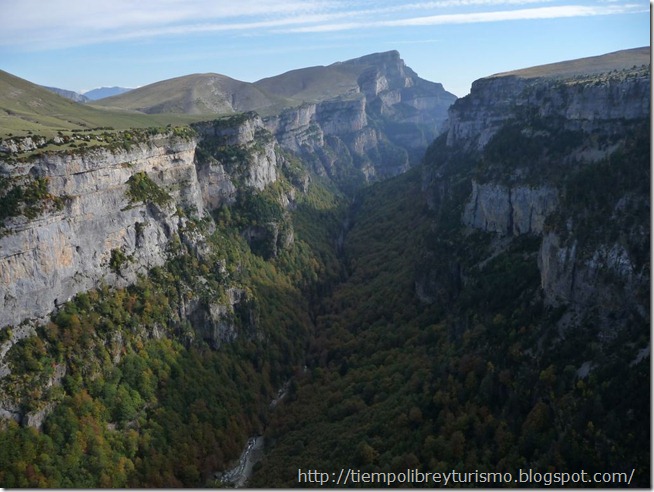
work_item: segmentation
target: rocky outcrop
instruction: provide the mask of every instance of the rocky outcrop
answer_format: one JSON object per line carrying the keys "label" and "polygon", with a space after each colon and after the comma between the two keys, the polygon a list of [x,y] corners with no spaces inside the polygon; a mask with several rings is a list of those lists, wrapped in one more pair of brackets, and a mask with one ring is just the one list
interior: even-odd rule
{"label": "rocky outcrop", "polygon": [[199,180],[203,201],[209,209],[214,209],[224,203],[231,204],[235,200],[237,188],[240,185],[262,191],[267,185],[276,181],[278,164],[275,148],[276,143],[269,131],[265,128],[261,119],[256,113],[245,113],[243,114],[193,125],[203,142],[196,161]]}
{"label": "rocky outcrop", "polygon": [[318,104],[307,104],[297,108],[288,109],[279,115],[266,118],[265,125],[275,136],[282,147],[302,156],[306,162],[312,163],[313,172],[338,180],[357,173],[364,181],[372,181],[385,177],[396,175],[407,170],[410,164],[409,155],[406,149],[391,142],[384,132],[372,127],[366,112],[366,106],[364,97],[358,97],[353,99],[329,101]]}
{"label": "rocky outcrop", "polygon": [[566,307],[567,311],[560,321],[560,328],[566,328],[587,319],[591,312],[599,337],[610,339],[622,328],[636,317],[647,319],[649,272],[645,269],[637,269],[636,260],[623,245],[617,242],[597,245],[589,252],[583,250],[583,245],[577,240],[565,241],[557,234],[553,232],[544,236],[538,255],[538,264],[541,275],[541,284],[546,304],[553,307]]}
{"label": "rocky outcrop", "polygon": [[282,147],[293,152],[300,153],[305,146],[312,148],[318,148],[324,146],[324,132],[318,125],[316,121],[316,114],[317,104],[306,103],[301,106],[284,111],[277,115],[265,118],[265,126],[275,137]]}
{"label": "rocky outcrop", "polygon": [[193,299],[182,304],[179,319],[188,320],[194,328],[196,336],[210,344],[214,349],[218,349],[222,344],[231,342],[240,336],[251,338],[256,336],[256,318],[251,299],[248,298],[245,290],[237,288],[227,288],[226,293],[226,302],[206,302]]}
{"label": "rocky outcrop", "polygon": [[84,103],[90,101],[90,99],[84,95],[81,94],[74,91],[62,89],[54,87],[49,87],[43,86],[43,88],[48,90],[54,93],[78,103]]}
{"label": "rocky outcrop", "polygon": [[536,188],[525,186],[518,186],[512,187],[496,184],[480,184],[473,180],[471,197],[465,207],[463,217],[463,223],[467,226],[486,231],[504,235],[537,234],[542,233],[547,216],[555,210],[558,202],[557,191],[553,188],[544,186]]}
{"label": "rocky outcrop", "polygon": [[587,303],[594,298],[596,294],[602,290],[596,287],[603,272],[609,273],[612,279],[620,279],[626,284],[631,284],[637,274],[634,270],[633,262],[629,254],[623,246],[617,243],[610,245],[599,245],[588,258],[578,258],[578,241],[573,241],[570,245],[564,244],[556,233],[549,233],[543,239],[538,257],[541,274],[541,283],[548,303],[555,306],[568,302],[583,304]]}
{"label": "rocky outcrop", "polygon": [[345,135],[358,132],[368,125],[368,120],[366,114],[366,100],[362,97],[343,100],[339,99],[326,101],[317,105],[316,110],[316,121],[320,126],[325,135]]}
{"label": "rocky outcrop", "polygon": [[0,152],[13,153],[28,152],[47,145],[48,139],[41,136],[28,136],[24,137],[16,137],[4,140],[0,144]]}

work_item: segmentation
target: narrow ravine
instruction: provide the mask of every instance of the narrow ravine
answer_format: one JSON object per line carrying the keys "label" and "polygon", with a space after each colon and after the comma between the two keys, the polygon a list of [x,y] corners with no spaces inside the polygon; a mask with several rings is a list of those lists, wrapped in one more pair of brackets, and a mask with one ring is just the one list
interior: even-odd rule
{"label": "narrow ravine", "polygon": [[[314,323],[319,315],[324,314],[323,297],[330,294],[335,285],[341,284],[346,281],[350,273],[347,266],[348,262],[345,253],[344,246],[346,238],[354,224],[361,205],[361,195],[357,194],[351,201],[346,214],[342,221],[338,236],[333,238],[333,245],[341,266],[342,277],[333,284],[323,284],[321,289],[318,285],[314,294],[317,295],[316,302],[310,304],[310,317]],[[237,464],[224,472],[217,471],[213,477],[215,486],[239,488],[246,487],[253,474],[254,466],[263,459],[265,454],[263,435],[256,435],[248,438]],[[288,395],[292,380],[288,379],[282,386],[269,404],[269,411],[274,410]],[[308,370],[305,365],[304,372]]]}
{"label": "narrow ravine", "polygon": [[246,446],[242,453],[236,466],[223,473],[215,473],[214,478],[223,485],[238,488],[244,487],[247,483],[248,479],[251,477],[254,465],[263,457],[263,450],[264,440],[263,436],[256,436],[248,439]]}
{"label": "narrow ravine", "polygon": [[[214,479],[219,485],[237,488],[245,487],[252,474],[254,466],[263,458],[264,452],[264,437],[260,435],[249,437],[236,466],[224,472],[215,472]],[[289,380],[285,382],[269,405],[269,409],[272,410],[286,397],[291,381]]]}

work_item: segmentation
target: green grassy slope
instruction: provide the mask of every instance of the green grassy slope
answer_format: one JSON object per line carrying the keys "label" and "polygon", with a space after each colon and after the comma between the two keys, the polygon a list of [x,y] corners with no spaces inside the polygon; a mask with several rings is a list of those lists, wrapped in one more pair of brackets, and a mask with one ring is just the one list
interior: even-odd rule
{"label": "green grassy slope", "polygon": [[84,129],[103,127],[111,127],[115,129],[124,129],[136,127],[162,126],[168,124],[181,124],[202,119],[197,116],[181,115],[150,115],[122,110],[108,110],[76,103],[51,92],[35,84],[0,70],[0,137],[9,135],[20,136],[30,132],[41,135],[50,136],[61,130]]}
{"label": "green grassy slope", "polygon": [[208,74],[194,74],[166,80],[145,86],[123,94],[100,100],[96,104],[103,107],[128,109],[150,113],[181,113],[198,115],[207,114],[228,114],[238,111],[247,111],[266,107],[284,102],[278,97],[272,96],[249,83],[236,80],[220,74],[206,73]]}
{"label": "green grassy slope", "polygon": [[262,79],[254,83],[258,87],[268,92],[282,96],[310,102],[317,102],[346,94],[358,92],[357,78],[361,71],[360,67],[353,67],[342,65],[319,66],[293,70],[277,76]]}

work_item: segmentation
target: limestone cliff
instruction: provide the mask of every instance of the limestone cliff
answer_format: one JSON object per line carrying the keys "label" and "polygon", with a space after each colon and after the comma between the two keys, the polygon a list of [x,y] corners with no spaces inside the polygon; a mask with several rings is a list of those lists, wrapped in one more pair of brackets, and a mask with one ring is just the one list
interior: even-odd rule
{"label": "limestone cliff", "polygon": [[261,119],[256,113],[247,113],[194,125],[203,142],[196,161],[203,201],[211,210],[224,203],[233,203],[239,185],[260,190],[277,179],[277,169],[278,165],[274,139],[265,129]]}
{"label": "limestone cliff", "polygon": [[470,227],[500,234],[517,235],[527,233],[538,234],[542,233],[547,216],[556,209],[557,201],[557,194],[554,188],[544,186],[536,188],[525,186],[518,186],[510,187],[491,183],[480,184],[473,180],[471,197],[465,207],[462,220],[464,224]]}
{"label": "limestone cliff", "polygon": [[[232,205],[238,197],[255,195],[277,180],[284,161],[277,156],[275,141],[254,113],[197,125],[195,130],[185,128],[156,133],[150,130],[118,133],[115,143],[53,151],[31,148],[32,154],[25,155],[25,147],[7,151],[18,142],[7,141],[0,165],[0,292],[0,380],[11,387],[12,367],[6,356],[13,347],[34,336],[39,323],[77,294],[99,288],[128,286],[170,260],[189,261],[193,258],[214,266],[219,283],[208,283],[200,271],[191,283],[178,282],[175,303],[179,307],[166,325],[156,325],[146,337],[174,336],[187,342],[200,338],[216,349],[240,337],[259,338],[257,299],[236,281],[231,281],[224,258],[211,257],[207,238],[216,226],[208,214],[223,205]],[[39,428],[55,406],[50,400],[26,407],[23,397],[7,393],[0,396],[0,415]],[[267,244],[267,231],[273,231],[274,254],[292,244],[293,234],[286,221],[263,223],[258,241]],[[126,346],[118,331],[110,337],[113,364],[119,363]],[[40,382],[47,388],[60,385],[70,367],[62,363],[51,378]],[[286,196],[280,198],[279,208],[289,204]],[[53,143],[34,139],[40,147]],[[246,228],[244,235],[256,233]],[[106,137],[95,135],[99,142]]]}
{"label": "limestone cliff", "polygon": [[600,131],[610,125],[617,130],[622,122],[646,117],[649,113],[649,52],[641,50],[631,50],[635,55],[627,60],[628,54],[623,55],[625,61],[624,65],[607,64],[605,72],[596,67],[592,72],[580,66],[573,71],[551,70],[510,72],[477,80],[473,83],[470,95],[459,100],[449,113],[447,127],[447,145],[459,144],[482,150],[502,126],[516,118],[537,118],[541,120],[555,120],[564,130]]}
{"label": "limestone cliff", "polygon": [[[162,265],[170,256],[170,249],[176,244],[184,244],[197,255],[204,254],[203,237],[188,230],[186,226],[189,218],[201,218],[208,212],[235,202],[238,193],[258,192],[277,180],[283,160],[277,156],[275,140],[255,113],[250,113],[196,125],[178,135],[174,132],[154,134],[139,132],[121,136],[122,144],[39,152],[30,157],[20,157],[18,148],[0,161],[0,178],[4,187],[2,199],[10,204],[15,190],[27,202],[13,207],[12,212],[3,212],[0,233],[0,326],[17,325],[26,319],[44,317],[75,295],[102,285],[123,286],[133,283],[139,274],[146,274],[152,267]],[[283,229],[283,224],[272,222],[261,230],[274,232],[275,251],[292,243],[292,231]],[[206,306],[203,314],[190,310],[197,319],[231,312],[238,299],[233,299],[227,306]],[[264,234],[260,231],[244,231],[250,234]],[[8,141],[5,148],[10,148],[16,142]],[[38,198],[31,189],[39,191]]]}
{"label": "limestone cliff", "polygon": [[[49,194],[62,199],[65,205],[59,210],[49,211],[31,220],[23,216],[8,219],[0,241],[0,270],[1,274],[0,325],[17,324],[26,318],[46,315],[76,293],[96,287],[101,282],[123,286],[134,281],[137,275],[165,261],[168,244],[186,220],[177,213],[177,206],[192,209],[200,215],[204,208],[199,191],[194,160],[196,140],[179,138],[169,135],[155,135],[126,149],[111,149],[101,148],[65,153],[46,153],[24,162],[2,164],[2,174],[14,177],[45,178]],[[130,177],[145,176],[170,199],[152,201],[146,196],[140,199],[130,195]]]}

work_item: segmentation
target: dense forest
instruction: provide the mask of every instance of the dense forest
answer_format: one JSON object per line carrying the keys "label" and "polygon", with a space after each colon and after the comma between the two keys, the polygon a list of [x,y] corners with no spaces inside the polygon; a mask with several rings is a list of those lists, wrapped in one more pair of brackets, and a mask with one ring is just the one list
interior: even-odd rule
{"label": "dense forest", "polygon": [[[650,337],[647,323],[634,323],[610,341],[598,342],[591,323],[561,337],[555,327],[561,311],[546,308],[539,297],[539,274],[535,259],[539,240],[525,236],[485,262],[484,253],[494,239],[484,232],[458,237],[450,230],[431,230],[428,207],[413,198],[420,192],[420,170],[415,169],[398,178],[372,187],[361,194],[355,219],[344,249],[348,276],[324,302],[308,357],[309,370],[299,376],[289,401],[276,411],[265,435],[269,450],[252,484],[290,486],[297,485],[297,469],[384,471],[476,471],[517,473],[520,468],[547,471],[634,471],[640,485],[649,482],[649,433],[642,430],[649,421],[649,366],[647,358],[634,362],[633,345]],[[466,272],[465,285],[456,286],[456,277],[444,270],[442,302],[425,304],[416,299],[414,281],[427,245],[434,247],[426,260],[443,265],[459,264]],[[590,359],[597,368],[584,376],[578,368]]]}
{"label": "dense forest", "polygon": [[[268,452],[253,479],[253,485],[297,485],[297,469],[317,469],[332,472],[352,468],[367,472],[439,471],[508,472],[515,478],[521,468],[549,472],[622,472],[633,476],[632,487],[650,484],[650,415],[649,314],[636,305],[649,307],[649,181],[649,124],[638,120],[623,133],[589,135],[581,131],[564,131],[560,121],[531,117],[504,125],[481,150],[448,145],[445,134],[432,144],[421,167],[360,191],[352,209],[350,228],[341,252],[347,275],[323,301],[307,359],[308,370],[299,376],[291,398],[275,413],[265,433]],[[542,233],[519,233],[509,224],[508,234],[466,226],[462,221],[474,181],[493,184],[497,190],[527,181],[531,191],[545,184],[559,189],[562,205],[545,220]],[[570,242],[581,259],[579,269],[588,264],[601,271],[596,281],[595,298],[553,304],[542,291],[542,235],[549,234]],[[598,252],[606,244],[622,244],[644,281],[630,283],[613,268],[598,266]],[[574,157],[597,142],[620,150],[593,161]],[[581,276],[576,289],[590,289]]]}

